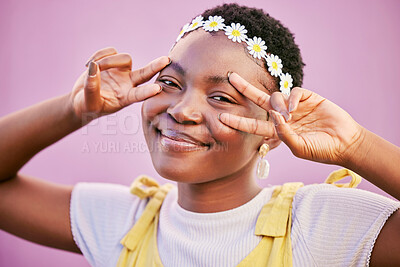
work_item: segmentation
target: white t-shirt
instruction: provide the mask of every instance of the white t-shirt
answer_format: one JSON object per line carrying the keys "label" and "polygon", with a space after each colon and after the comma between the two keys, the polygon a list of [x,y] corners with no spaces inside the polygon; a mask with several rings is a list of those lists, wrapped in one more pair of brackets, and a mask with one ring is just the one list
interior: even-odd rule
{"label": "white t-shirt", "polygon": [[[338,188],[332,185],[321,184],[304,186],[298,190],[293,201],[291,234],[293,254],[293,266],[367,266],[374,243],[382,227],[391,214],[400,207],[400,203],[373,193],[357,189]],[[235,209],[214,213],[196,213],[185,210],[177,204],[177,188],[170,191],[161,208],[157,239],[159,253],[164,266],[235,266],[255,248],[262,238],[254,234],[256,221],[261,209],[270,199],[273,190],[271,186],[262,190],[257,196],[247,203]],[[71,198],[70,211],[72,233],[75,241],[85,257],[92,266],[116,266],[122,247],[120,241],[140,216],[147,202],[131,194],[127,186],[103,183],[78,183],[74,188]]]}

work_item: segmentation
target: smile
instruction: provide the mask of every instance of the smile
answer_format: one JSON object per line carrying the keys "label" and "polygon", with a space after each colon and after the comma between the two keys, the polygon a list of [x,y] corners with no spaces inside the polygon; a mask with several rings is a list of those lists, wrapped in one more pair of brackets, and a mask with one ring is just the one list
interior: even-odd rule
{"label": "smile", "polygon": [[157,133],[160,138],[160,143],[162,148],[168,151],[183,152],[195,151],[202,150],[209,150],[209,145],[203,143],[183,133],[172,130],[158,130],[157,128]]}

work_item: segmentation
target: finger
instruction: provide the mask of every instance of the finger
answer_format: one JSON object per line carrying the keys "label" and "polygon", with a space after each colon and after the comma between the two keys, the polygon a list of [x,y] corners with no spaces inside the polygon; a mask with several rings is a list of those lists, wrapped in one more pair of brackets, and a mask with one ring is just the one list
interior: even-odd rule
{"label": "finger", "polygon": [[244,79],[237,74],[235,73],[231,73],[229,74],[228,75],[228,79],[232,86],[236,88],[236,90],[237,90],[248,98],[257,105],[264,109],[268,111],[272,108],[269,102],[270,96],[266,93],[252,85]]}
{"label": "finger", "polygon": [[162,91],[162,87],[160,85],[156,84],[148,84],[141,86],[132,88],[129,92],[127,97],[128,101],[128,105],[134,103],[142,101],[159,93]]}
{"label": "finger", "polygon": [[280,140],[282,140],[290,149],[295,156],[297,156],[301,155],[301,147],[304,147],[304,140],[294,132],[292,128],[288,125],[283,116],[279,113],[277,111],[271,110],[270,112],[269,110],[270,116],[275,126],[276,132]]}
{"label": "finger", "polygon": [[274,110],[278,111],[286,120],[287,121],[291,120],[291,116],[287,109],[286,104],[286,99],[284,95],[280,92],[274,92],[271,96],[270,100],[270,104]]}
{"label": "finger", "polygon": [[96,61],[107,56],[117,54],[117,50],[115,48],[111,47],[107,47],[97,51],[91,56],[85,65],[86,66],[88,66],[90,62],[91,61]]}
{"label": "finger", "polygon": [[101,110],[102,106],[100,94],[100,88],[101,78],[99,74],[100,71],[97,64],[95,62],[91,61],[89,65],[88,73],[85,80],[84,85],[85,104],[88,111],[93,112],[98,112]]}
{"label": "finger", "polygon": [[133,71],[130,76],[132,81],[132,84],[135,86],[139,85],[150,80],[153,76],[159,72],[169,64],[170,64],[170,59],[166,56],[162,56],[150,62],[149,64],[142,68],[137,70]]}
{"label": "finger", "polygon": [[259,120],[252,118],[247,118],[227,113],[221,113],[219,116],[219,120],[225,124],[235,129],[245,132],[262,136],[266,137],[272,137],[276,135],[273,123],[268,121],[263,120]]}
{"label": "finger", "polygon": [[298,87],[296,87],[292,89],[288,100],[289,106],[289,112],[295,111],[297,109],[299,102],[304,101],[304,100],[309,98],[312,94],[312,92],[311,91]]}
{"label": "finger", "polygon": [[98,64],[98,65],[101,71],[106,70],[112,68],[126,69],[131,70],[132,68],[132,59],[130,55],[126,53],[119,53],[121,54],[117,54],[105,57],[95,62]]}

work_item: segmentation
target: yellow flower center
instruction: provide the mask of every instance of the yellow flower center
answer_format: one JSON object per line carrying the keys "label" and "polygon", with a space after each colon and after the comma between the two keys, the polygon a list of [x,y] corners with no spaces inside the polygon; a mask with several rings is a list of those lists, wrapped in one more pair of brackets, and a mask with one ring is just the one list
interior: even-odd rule
{"label": "yellow flower center", "polygon": [[233,30],[232,33],[233,36],[239,37],[241,35],[239,31],[237,30]]}
{"label": "yellow flower center", "polygon": [[284,84],[284,88],[288,88],[288,84],[289,85],[287,80],[286,82],[285,80]]}
{"label": "yellow flower center", "polygon": [[191,28],[193,28],[197,26],[198,24],[198,22],[197,22],[193,23],[193,24]]}
{"label": "yellow flower center", "polygon": [[257,44],[254,44],[253,46],[253,50],[256,52],[260,52],[261,51],[261,47]]}
{"label": "yellow flower center", "polygon": [[219,24],[218,23],[214,21],[210,23],[209,26],[211,27],[215,27]]}
{"label": "yellow flower center", "polygon": [[278,69],[278,64],[276,62],[272,62],[272,68],[276,70]]}

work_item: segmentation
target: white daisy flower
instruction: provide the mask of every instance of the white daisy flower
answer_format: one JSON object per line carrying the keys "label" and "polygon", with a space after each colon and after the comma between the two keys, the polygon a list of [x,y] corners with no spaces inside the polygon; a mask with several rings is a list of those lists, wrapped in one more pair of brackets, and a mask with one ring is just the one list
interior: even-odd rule
{"label": "white daisy flower", "polygon": [[205,31],[217,31],[223,29],[225,25],[224,24],[224,19],[220,16],[209,16],[209,18],[208,20],[204,22],[204,26],[203,27]]}
{"label": "white daisy flower", "polygon": [[247,43],[248,45],[247,49],[248,49],[250,54],[255,58],[261,59],[261,58],[266,56],[266,52],[267,46],[265,45],[265,41],[258,37],[253,37],[253,39],[249,39]]}
{"label": "white daisy flower", "polygon": [[272,76],[278,77],[282,72],[282,70],[283,66],[282,61],[278,56],[271,54],[269,55],[267,55],[266,59],[268,67],[268,71],[270,72]]}
{"label": "white daisy flower", "polygon": [[183,36],[187,31],[190,25],[189,23],[186,23],[183,27],[176,40],[177,43]]}
{"label": "white daisy flower", "polygon": [[225,32],[225,33],[228,37],[230,39],[234,42],[242,43],[240,42],[245,40],[247,36],[246,35],[247,31],[244,26],[239,24],[240,23],[232,23],[231,26],[227,26]]}
{"label": "white daisy flower", "polygon": [[203,17],[200,15],[198,16],[194,19],[192,21],[187,31],[188,31],[188,32],[196,29],[204,25]]}
{"label": "white daisy flower", "polygon": [[288,73],[284,74],[281,74],[280,77],[280,91],[285,94],[288,95],[290,94],[290,90],[293,85],[293,81],[292,76]]}

